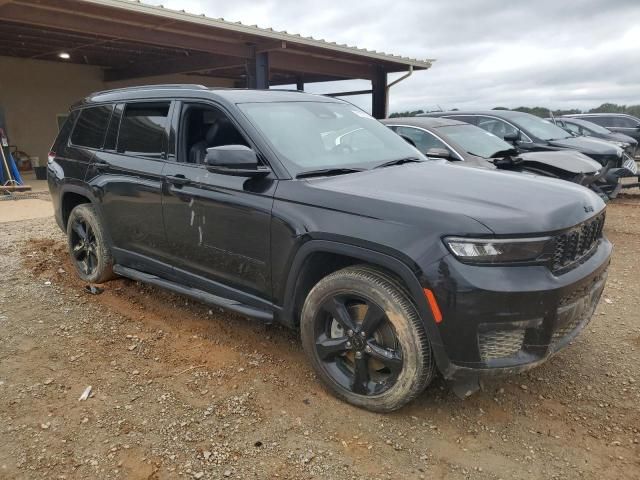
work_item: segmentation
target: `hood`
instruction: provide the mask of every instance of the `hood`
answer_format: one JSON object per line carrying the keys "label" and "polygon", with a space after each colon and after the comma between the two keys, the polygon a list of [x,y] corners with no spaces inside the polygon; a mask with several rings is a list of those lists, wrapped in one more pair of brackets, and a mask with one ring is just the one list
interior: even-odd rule
{"label": "hood", "polygon": [[618,132],[612,132],[609,137],[613,140],[628,143],[631,145],[637,145],[638,141],[634,138],[625,134]]}
{"label": "hood", "polygon": [[577,174],[581,173],[588,174],[594,174],[602,168],[601,164],[593,160],[582,153],[572,150],[560,150],[556,151],[530,152],[517,155],[525,161],[525,165],[530,162],[547,165],[561,169],[565,171]]}
{"label": "hood", "polygon": [[[463,215],[479,222],[496,234],[536,234],[564,229],[575,225],[589,218],[604,208],[604,203],[596,194],[577,184],[550,178],[505,171],[474,168],[461,168],[451,162],[441,161],[431,161],[415,164],[408,164],[319,179],[308,180],[314,189],[320,189],[332,194],[321,196],[341,203],[336,208],[358,208],[360,214],[393,220],[389,215],[401,210],[403,206],[419,208],[418,218],[422,221],[448,216]],[[348,201],[355,196],[367,201]],[[466,232],[441,232],[449,234],[463,234]]]}
{"label": "hood", "polygon": [[552,140],[548,142],[550,145],[558,147],[576,150],[587,155],[596,155],[600,156],[605,155],[617,155],[620,148],[604,140],[597,139],[592,137],[569,137],[569,138],[557,140]]}

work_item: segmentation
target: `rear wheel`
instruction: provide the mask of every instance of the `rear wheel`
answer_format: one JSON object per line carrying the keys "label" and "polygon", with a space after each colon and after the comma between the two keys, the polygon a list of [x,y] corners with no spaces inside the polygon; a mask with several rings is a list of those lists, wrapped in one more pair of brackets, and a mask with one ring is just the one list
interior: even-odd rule
{"label": "rear wheel", "polygon": [[421,319],[403,287],[389,275],[368,266],[355,266],[343,269],[324,278],[311,290],[304,304],[301,319],[301,332],[303,347],[320,379],[338,397],[357,406],[379,412],[388,412],[398,409],[419,395],[434,377],[435,369],[431,348]]}
{"label": "rear wheel", "polygon": [[72,261],[80,278],[91,283],[102,283],[115,277],[112,269],[113,263],[111,252],[107,244],[104,230],[96,214],[95,209],[92,204],[82,204],[75,207],[70,214],[67,225],[68,246]]}

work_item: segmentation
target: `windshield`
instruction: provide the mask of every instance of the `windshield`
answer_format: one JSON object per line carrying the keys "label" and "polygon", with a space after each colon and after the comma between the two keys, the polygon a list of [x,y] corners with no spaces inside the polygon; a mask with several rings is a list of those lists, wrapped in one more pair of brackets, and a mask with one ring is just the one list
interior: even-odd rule
{"label": "windshield", "polygon": [[516,117],[510,118],[517,126],[529,132],[534,136],[546,141],[570,138],[571,136],[567,131],[547,121],[532,115],[520,115]]}
{"label": "windshield", "polygon": [[489,158],[493,155],[498,152],[515,149],[514,147],[493,134],[473,125],[452,125],[437,128],[437,131],[447,138],[459,145],[467,152],[480,157]]}
{"label": "windshield", "polygon": [[271,103],[245,103],[237,106],[262,133],[273,149],[294,176],[304,172],[322,169],[359,168],[369,169],[386,162],[411,157],[427,160],[424,156],[399,136],[370,116],[352,105],[344,103],[312,102],[275,102]]}

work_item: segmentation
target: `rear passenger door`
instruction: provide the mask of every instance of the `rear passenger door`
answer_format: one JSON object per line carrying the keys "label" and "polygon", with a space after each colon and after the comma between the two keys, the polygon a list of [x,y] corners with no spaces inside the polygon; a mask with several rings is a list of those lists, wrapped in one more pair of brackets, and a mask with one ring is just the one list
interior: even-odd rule
{"label": "rear passenger door", "polygon": [[161,259],[158,254],[166,249],[161,200],[163,168],[166,160],[173,154],[168,149],[169,118],[172,102],[161,100],[125,103],[116,105],[107,132],[104,148],[96,153],[87,177],[100,201],[101,216],[110,235],[116,262],[146,272],[166,275],[172,270],[157,262]]}

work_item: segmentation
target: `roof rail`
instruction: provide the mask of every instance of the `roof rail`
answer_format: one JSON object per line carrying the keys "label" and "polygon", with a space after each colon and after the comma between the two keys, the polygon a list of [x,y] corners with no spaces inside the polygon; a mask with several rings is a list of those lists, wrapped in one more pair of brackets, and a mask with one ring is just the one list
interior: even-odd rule
{"label": "roof rail", "polygon": [[137,86],[125,87],[94,92],[92,95],[97,95],[118,92],[133,91],[140,90],[163,89],[193,89],[208,90],[208,87],[198,84],[157,84],[155,85],[149,85]]}

